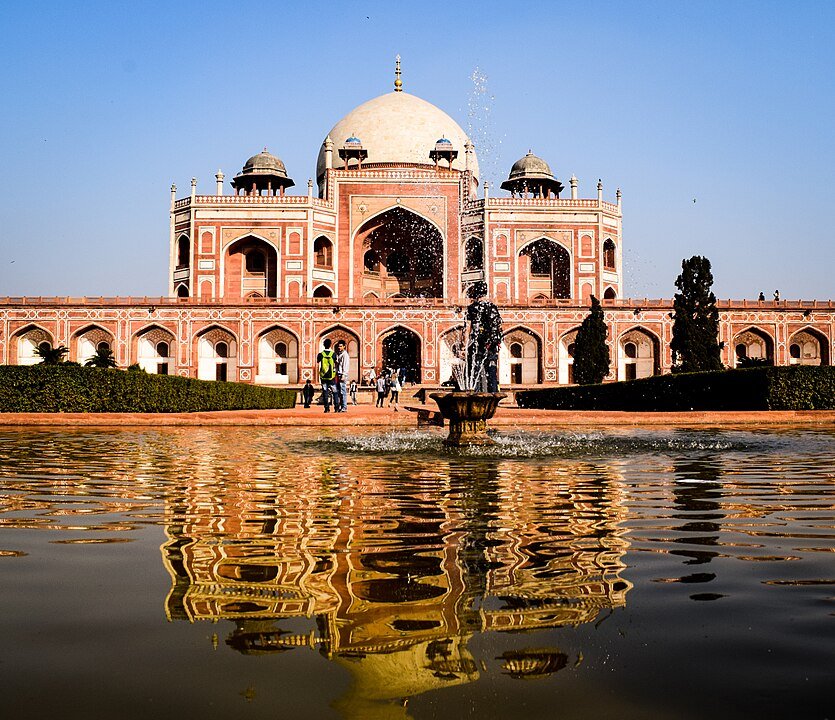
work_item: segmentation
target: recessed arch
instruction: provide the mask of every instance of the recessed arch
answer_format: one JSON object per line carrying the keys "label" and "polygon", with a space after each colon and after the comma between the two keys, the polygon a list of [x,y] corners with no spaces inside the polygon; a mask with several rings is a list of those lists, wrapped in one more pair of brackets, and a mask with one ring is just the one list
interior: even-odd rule
{"label": "recessed arch", "polygon": [[182,234],[178,237],[176,246],[177,258],[176,268],[179,269],[190,267],[191,249],[191,240],[187,234]]}
{"label": "recessed arch", "polygon": [[603,243],[602,249],[603,265],[604,269],[609,270],[616,270],[616,246],[614,242],[611,238],[606,238]]}
{"label": "recessed arch", "polygon": [[97,324],[90,324],[74,332],[70,350],[71,359],[83,364],[96,355],[97,351],[105,347],[115,354],[115,339],[114,334]]}
{"label": "recessed arch", "polygon": [[324,284],[320,284],[315,287],[313,293],[313,298],[333,298],[333,291],[328,285]]}
{"label": "recessed arch", "polygon": [[542,382],[542,339],[538,334],[529,328],[519,325],[504,332],[499,352],[499,384],[534,384]]}
{"label": "recessed arch", "polygon": [[278,285],[279,251],[277,244],[258,234],[250,232],[234,239],[225,246],[221,259],[221,283],[223,290],[223,297],[234,298],[246,298],[256,294],[262,297],[276,298]]}
{"label": "recessed arch", "polygon": [[44,328],[33,323],[19,329],[12,334],[12,350],[15,355],[12,359],[12,364],[23,365],[33,365],[42,363],[42,359],[38,353],[39,349],[46,346],[50,348],[54,347],[54,339],[52,334]]}
{"label": "recessed arch", "polygon": [[188,298],[190,295],[189,289],[187,284],[181,283],[175,288],[175,293],[178,298]]}
{"label": "recessed arch", "polygon": [[313,260],[314,267],[328,269],[332,269],[334,264],[334,244],[331,238],[324,234],[320,234],[314,239],[313,246]]}
{"label": "recessed arch", "polygon": [[202,330],[195,335],[195,339],[198,361],[198,378],[205,380],[227,381],[236,379],[238,346],[237,336],[229,329],[221,325],[214,324]]}
{"label": "recessed arch", "polygon": [[372,291],[386,297],[401,295],[405,297],[429,297],[440,298],[444,296],[444,285],[445,241],[443,233],[436,222],[409,208],[396,206],[379,212],[363,222],[355,231],[353,246],[359,249],[364,260],[372,250],[379,261],[379,273],[366,271],[361,274],[360,294]]}
{"label": "recessed arch", "polygon": [[559,356],[558,378],[559,384],[574,384],[574,371],[573,367],[574,359],[574,346],[580,326],[577,326],[564,332],[559,338],[558,342]]}
{"label": "recessed arch", "polygon": [[258,364],[255,378],[255,382],[259,384],[278,385],[293,384],[299,382],[299,351],[300,343],[297,335],[287,328],[280,325],[274,325],[262,331],[257,337]]}
{"label": "recessed arch", "polygon": [[545,235],[525,243],[519,250],[517,256],[520,295],[525,298],[531,298],[541,295],[557,299],[566,299],[571,297],[571,290],[573,283],[572,257],[571,251],[562,243]]}
{"label": "recessed arch", "polygon": [[176,350],[176,340],[173,332],[157,324],[151,323],[138,330],[133,336],[134,356],[140,367],[148,373],[166,375],[171,374],[175,364]]}
{"label": "recessed arch", "polygon": [[464,244],[463,253],[463,261],[462,266],[465,271],[470,271],[483,270],[484,266],[484,243],[481,237],[477,236],[470,236]]}
{"label": "recessed arch", "polygon": [[788,344],[789,352],[789,364],[816,365],[830,365],[830,359],[829,349],[830,343],[829,338],[815,327],[807,326],[796,331],[790,336]]}
{"label": "recessed arch", "polygon": [[774,365],[774,341],[771,335],[763,329],[756,326],[750,326],[734,334],[732,342],[732,348],[735,367],[744,367],[762,365]]}
{"label": "recessed arch", "polygon": [[617,342],[618,365],[617,372],[617,380],[632,380],[655,375],[660,373],[660,356],[661,346],[659,337],[652,331],[642,325],[635,325],[619,334]]}
{"label": "recessed arch", "polygon": [[603,294],[603,300],[613,300],[617,299],[617,293],[615,289],[611,286],[607,286]]}
{"label": "recessed arch", "polygon": [[406,370],[406,380],[413,383],[420,383],[422,375],[421,361],[422,343],[419,333],[405,325],[399,324],[382,331],[378,336],[382,371],[389,369],[395,371]]}

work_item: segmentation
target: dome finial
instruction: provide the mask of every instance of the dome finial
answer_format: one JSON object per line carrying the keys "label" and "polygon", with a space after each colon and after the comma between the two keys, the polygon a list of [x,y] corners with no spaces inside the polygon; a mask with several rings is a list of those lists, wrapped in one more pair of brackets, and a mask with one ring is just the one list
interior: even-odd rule
{"label": "dome finial", "polygon": [[401,59],[399,53],[396,57],[395,76],[395,80],[394,84],[395,88],[395,92],[402,92],[401,67],[400,63]]}

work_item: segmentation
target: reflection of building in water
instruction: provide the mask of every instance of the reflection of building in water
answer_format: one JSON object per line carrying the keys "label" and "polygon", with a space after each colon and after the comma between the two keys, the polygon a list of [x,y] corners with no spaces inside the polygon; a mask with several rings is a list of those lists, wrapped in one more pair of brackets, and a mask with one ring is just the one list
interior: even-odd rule
{"label": "reflection of building in water", "polygon": [[[351,669],[358,687],[385,673],[388,697],[408,695],[438,686],[475,679],[479,668],[464,647],[471,633],[489,630],[534,630],[593,621],[601,610],[623,606],[630,583],[620,577],[627,543],[619,526],[626,514],[617,480],[599,474],[592,482],[557,476],[552,468],[537,481],[525,466],[499,466],[489,461],[455,467],[448,459],[435,461],[427,478],[394,469],[385,486],[376,485],[368,461],[352,458],[335,481],[328,466],[299,473],[291,491],[276,486],[263,490],[247,478],[256,474],[252,468],[240,468],[240,478],[226,477],[209,485],[183,484],[181,496],[168,504],[163,560],[174,582],[166,604],[168,619],[230,619],[237,624],[226,644],[245,653],[271,652],[298,646],[316,646]],[[525,672],[554,672],[565,664],[538,657],[529,662],[517,657],[503,660],[513,678]],[[292,633],[281,630],[278,620],[310,618],[309,629]]]}

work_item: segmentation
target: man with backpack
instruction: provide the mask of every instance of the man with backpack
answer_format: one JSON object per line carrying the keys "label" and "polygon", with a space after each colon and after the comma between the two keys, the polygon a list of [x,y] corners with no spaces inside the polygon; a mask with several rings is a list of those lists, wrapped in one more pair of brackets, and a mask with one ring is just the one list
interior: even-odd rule
{"label": "man with backpack", "polygon": [[340,340],[336,343],[335,368],[336,375],[335,384],[335,393],[334,408],[335,412],[347,412],[347,380],[350,368],[350,360],[344,340]]}
{"label": "man with backpack", "polygon": [[331,348],[332,342],[328,337],[323,342],[323,349],[317,356],[318,372],[323,394],[324,412],[329,413],[332,400],[335,392],[336,370],[334,352]]}

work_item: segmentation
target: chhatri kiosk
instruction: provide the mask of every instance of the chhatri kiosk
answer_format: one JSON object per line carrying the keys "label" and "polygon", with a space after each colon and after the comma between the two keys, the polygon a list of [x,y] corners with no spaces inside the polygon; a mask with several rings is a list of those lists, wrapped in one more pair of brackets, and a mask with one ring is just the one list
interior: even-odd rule
{"label": "chhatri kiosk", "polygon": [[[149,372],[273,385],[293,385],[315,376],[315,358],[324,338],[346,340],[355,379],[380,366],[407,367],[412,381],[435,386],[450,378],[469,282],[484,280],[505,321],[499,371],[502,386],[572,382],[573,341],[593,294],[603,300],[613,357],[611,379],[630,379],[669,371],[672,299],[624,299],[621,192],[606,200],[602,182],[593,182],[590,196],[580,197],[578,178],[560,181],[547,162],[529,151],[516,162],[498,189],[480,182],[477,149],[457,122],[431,103],[403,91],[398,60],[394,90],[359,105],[333,126],[319,149],[314,181],[298,186],[279,157],[265,149],[249,158],[227,186],[220,170],[212,193],[199,192],[196,178],[185,198],[171,188],[168,298],[0,298],[0,362],[30,365],[40,344],[67,345],[70,360],[83,361],[104,345],[112,350],[120,367],[138,363]],[[835,336],[835,305],[830,301],[779,301],[719,301],[723,362],[731,367],[752,356],[778,364],[830,364]]]}

